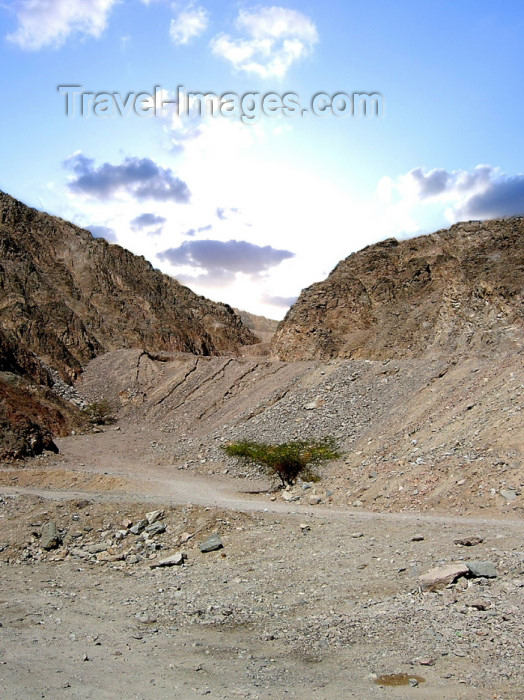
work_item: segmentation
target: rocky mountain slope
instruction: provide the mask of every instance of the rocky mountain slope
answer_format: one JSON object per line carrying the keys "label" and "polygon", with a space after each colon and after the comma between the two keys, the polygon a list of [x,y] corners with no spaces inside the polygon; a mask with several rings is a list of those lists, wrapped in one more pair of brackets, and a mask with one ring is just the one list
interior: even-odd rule
{"label": "rocky mountain slope", "polygon": [[390,239],[359,251],[339,263],[325,281],[305,289],[278,328],[272,343],[272,352],[281,360],[348,358],[387,359],[432,356],[468,356],[520,350],[524,347],[524,217],[510,219],[461,223],[429,235],[402,241]]}
{"label": "rocky mountain slope", "polygon": [[242,351],[243,356],[255,355],[258,356],[268,356],[270,353],[270,344],[273,337],[279,324],[277,320],[270,319],[266,317],[249,313],[235,308],[236,313],[239,315],[243,323],[260,341],[256,346],[245,346]]}
{"label": "rocky mountain slope", "polygon": [[94,463],[96,451],[100,473],[130,471],[133,459],[144,473],[164,475],[181,468],[218,480],[226,467],[229,478],[260,475],[260,471],[226,457],[220,446],[230,441],[247,439],[273,443],[334,436],[344,456],[323,468],[322,484],[292,493],[294,502],[310,503],[310,496],[341,505],[384,512],[404,510],[467,513],[524,513],[524,375],[521,356],[509,353],[494,362],[490,359],[418,359],[383,361],[352,360],[277,362],[262,358],[200,358],[185,353],[159,359],[137,350],[118,350],[92,360],[75,386],[88,402],[107,400],[113,407],[120,429],[59,440],[62,461],[69,451],[70,464]]}
{"label": "rocky mountain slope", "polygon": [[[0,372],[11,373],[29,383],[23,389],[32,393],[32,401],[38,401],[43,388],[54,385],[53,370],[66,382],[72,382],[89,360],[109,350],[127,347],[190,352],[198,355],[237,354],[243,345],[256,343],[257,339],[242,323],[239,316],[228,306],[207,300],[152,267],[149,262],[116,245],[112,245],[63,220],[30,208],[0,191]],[[17,402],[13,381],[7,381],[0,377],[0,422],[3,427],[3,454],[20,454],[49,442],[52,435],[39,433],[35,407],[32,402],[27,403],[28,411],[23,410],[23,402]],[[53,405],[57,419],[49,421],[50,430],[60,431],[72,427],[63,406]],[[11,425],[18,437],[7,436],[7,425]],[[31,437],[24,437],[30,424]]]}

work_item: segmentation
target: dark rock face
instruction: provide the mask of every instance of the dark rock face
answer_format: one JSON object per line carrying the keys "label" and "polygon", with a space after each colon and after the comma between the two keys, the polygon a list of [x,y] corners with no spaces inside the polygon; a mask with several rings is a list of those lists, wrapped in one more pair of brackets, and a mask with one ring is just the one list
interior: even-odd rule
{"label": "dark rock face", "polygon": [[[71,413],[63,401],[57,402],[48,394],[40,412],[34,405],[42,400],[42,387],[51,387],[53,382],[48,368],[55,369],[66,382],[74,381],[88,361],[108,350],[130,347],[138,347],[154,351],[180,351],[203,355],[237,354],[242,346],[258,342],[256,338],[243,324],[231,307],[205,299],[154,268],[145,260],[116,245],[112,245],[65,221],[30,208],[0,191],[0,371],[28,380],[24,386],[0,380],[0,420],[2,427],[0,456],[37,453],[43,446],[52,444],[51,433],[58,434],[71,428]],[[7,429],[16,413],[17,428],[14,433]],[[56,411],[53,419],[38,423],[50,411]],[[20,410],[29,422],[24,429]]]}
{"label": "dark rock face", "polygon": [[461,223],[433,234],[399,242],[392,239],[370,246],[340,262],[325,281],[305,289],[278,328],[272,343],[272,353],[283,360],[347,358],[386,359],[430,356],[487,354],[517,351],[524,347],[524,217],[510,219]]}
{"label": "dark rock face", "polygon": [[63,376],[75,377],[87,361],[107,350],[136,346],[151,350],[185,351],[201,355],[236,354],[240,346],[257,342],[231,307],[205,299],[154,268],[145,260],[116,245],[112,245],[67,222],[29,208],[5,194],[0,193],[0,290],[2,299],[0,322],[39,357],[46,358]]}

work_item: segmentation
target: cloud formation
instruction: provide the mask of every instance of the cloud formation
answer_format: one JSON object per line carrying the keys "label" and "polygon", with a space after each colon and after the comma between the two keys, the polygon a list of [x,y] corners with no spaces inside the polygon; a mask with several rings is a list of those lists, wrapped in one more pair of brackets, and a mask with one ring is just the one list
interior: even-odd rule
{"label": "cloud formation", "polygon": [[105,239],[108,243],[113,243],[117,242],[117,237],[116,233],[112,228],[105,226],[98,226],[94,225],[92,226],[88,226],[87,229],[95,238],[101,238]]}
{"label": "cloud formation", "polygon": [[239,213],[239,209],[236,207],[229,208],[221,207],[217,207],[216,212],[217,217],[221,220],[226,220],[230,218],[234,215]]}
{"label": "cloud formation", "polygon": [[175,19],[171,19],[170,30],[170,37],[174,44],[181,45],[187,45],[193,39],[199,36],[205,32],[209,23],[209,14],[206,9],[200,6],[195,7],[191,4],[179,12]]}
{"label": "cloud formation", "polygon": [[446,208],[447,218],[452,221],[474,218],[483,219],[519,215],[524,214],[524,174],[511,176],[490,165],[479,165],[470,171],[437,169],[427,170],[421,167],[415,169],[395,179],[383,178],[379,186],[379,191],[393,205],[413,208],[421,204],[442,203]]}
{"label": "cloud formation", "polygon": [[12,34],[8,35],[8,40],[27,50],[36,50],[46,47],[58,48],[63,45],[71,34],[99,37],[105,29],[110,11],[117,0],[18,0],[12,4],[19,26]]}
{"label": "cloud formation", "polygon": [[288,297],[278,296],[268,294],[264,294],[261,299],[263,303],[275,306],[282,308],[287,308],[293,305],[297,301],[298,297],[297,295]]}
{"label": "cloud formation", "polygon": [[76,153],[65,161],[65,166],[74,172],[74,179],[68,183],[69,189],[73,192],[105,200],[121,193],[132,195],[137,201],[152,200],[163,202],[171,201],[179,203],[187,203],[190,199],[190,192],[185,182],[176,177],[170,169],[161,167],[149,158],[142,158],[128,157],[119,165],[114,165],[106,162],[95,168],[94,160],[85,156],[81,153]]}
{"label": "cloud formation", "polygon": [[460,216],[468,216],[480,219],[524,215],[524,174],[511,177],[504,175],[490,182],[484,192],[470,196],[459,211]]}
{"label": "cloud formation", "polygon": [[226,60],[238,71],[259,76],[263,78],[283,78],[289,69],[294,63],[310,54],[318,40],[317,28],[311,19],[299,11],[275,6],[250,10],[240,9],[235,25],[241,36],[234,37],[224,33],[218,35],[211,40],[211,48],[214,55]]}
{"label": "cloud formation", "polygon": [[157,235],[162,232],[163,226],[166,221],[164,217],[156,215],[152,213],[144,213],[131,220],[130,225],[134,231],[146,231],[150,235]]}
{"label": "cloud formation", "polygon": [[230,240],[225,242],[207,239],[201,240],[186,241],[176,248],[167,249],[158,255],[159,259],[166,261],[175,266],[188,266],[205,271],[193,277],[184,276],[186,280],[200,283],[207,282],[219,285],[227,284],[232,281],[237,273],[242,273],[255,276],[276,266],[284,260],[293,257],[295,253],[285,250],[279,250],[269,246],[260,246],[246,241]]}

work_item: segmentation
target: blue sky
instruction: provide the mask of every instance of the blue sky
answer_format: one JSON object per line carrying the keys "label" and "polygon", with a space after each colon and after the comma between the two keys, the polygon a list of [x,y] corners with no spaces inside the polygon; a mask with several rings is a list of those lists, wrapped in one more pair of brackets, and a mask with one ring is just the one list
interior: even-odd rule
{"label": "blue sky", "polygon": [[[403,0],[292,2],[272,5],[246,2],[170,2],[166,0],[17,0],[0,3],[0,130],[0,188],[29,204],[71,220],[149,259],[153,264],[206,296],[279,319],[303,287],[325,277],[339,260],[363,246],[390,236],[406,237],[448,226],[455,221],[524,214],[522,119],[524,104],[524,5],[518,0],[441,2]],[[231,116],[178,117],[172,104],[150,116],[67,116],[58,85],[78,84],[88,93],[151,93],[156,85],[166,99],[173,99],[180,85],[186,92],[296,95],[304,107],[316,93],[380,93],[384,108],[382,116],[264,116],[249,124]]]}

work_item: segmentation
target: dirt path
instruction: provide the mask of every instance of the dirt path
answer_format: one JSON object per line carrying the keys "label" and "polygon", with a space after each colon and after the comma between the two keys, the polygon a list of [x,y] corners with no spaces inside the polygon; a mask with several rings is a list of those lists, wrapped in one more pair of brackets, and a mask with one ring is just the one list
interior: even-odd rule
{"label": "dirt path", "polygon": [[[139,431],[122,429],[60,440],[61,454],[0,469],[0,696],[15,700],[57,699],[190,700],[200,697],[269,700],[288,698],[391,700],[522,700],[524,693],[521,672],[524,662],[524,553],[522,549],[524,521],[424,513],[378,513],[329,505],[305,506],[272,498],[260,480],[238,479],[222,473],[206,476],[188,468],[178,469],[160,449],[161,435],[153,430]],[[186,530],[196,535],[184,545],[188,558],[185,567],[150,570],[148,557],[107,562],[95,555],[79,558],[78,551],[102,540],[118,552],[117,530],[124,517],[136,522],[156,506],[165,509],[167,530],[149,556],[165,556],[180,547],[176,534]],[[439,593],[420,594],[418,576],[433,566],[472,558],[495,563],[497,579],[464,580]],[[49,519],[77,538],[62,555],[42,552],[32,532]],[[375,683],[377,675],[401,673],[422,678],[418,686],[382,687]],[[204,556],[197,547],[201,539],[214,530],[220,533],[225,549]],[[474,535],[484,541],[473,548],[458,548],[455,539]],[[128,536],[122,546],[133,549],[140,539]]]}

